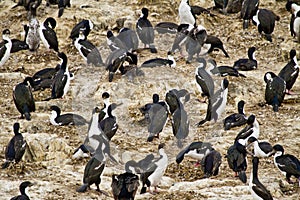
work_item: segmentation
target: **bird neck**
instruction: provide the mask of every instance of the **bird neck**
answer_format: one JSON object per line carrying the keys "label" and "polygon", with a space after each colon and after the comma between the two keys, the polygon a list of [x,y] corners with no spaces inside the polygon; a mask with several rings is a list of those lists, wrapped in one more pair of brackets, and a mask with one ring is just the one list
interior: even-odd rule
{"label": "bird neck", "polygon": [[296,67],[294,68],[299,67],[298,65],[297,58],[295,55],[292,59],[296,66]]}
{"label": "bird neck", "polygon": [[11,41],[8,35],[4,35],[2,36],[3,40],[10,42]]}
{"label": "bird neck", "polygon": [[23,195],[27,196],[26,191],[26,187],[20,187],[20,191],[21,195]]}
{"label": "bird neck", "polygon": [[244,114],[244,105],[238,105],[238,113],[240,114]]}

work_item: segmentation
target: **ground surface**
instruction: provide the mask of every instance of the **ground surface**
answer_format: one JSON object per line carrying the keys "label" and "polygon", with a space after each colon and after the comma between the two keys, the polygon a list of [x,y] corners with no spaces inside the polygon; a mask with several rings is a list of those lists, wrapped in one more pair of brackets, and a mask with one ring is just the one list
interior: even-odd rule
{"label": "ground surface", "polygon": [[[138,199],[252,199],[248,187],[235,178],[224,157],[228,148],[241,128],[237,128],[229,131],[223,131],[221,119],[216,124],[208,123],[199,128],[194,125],[204,118],[207,105],[199,102],[200,95],[194,82],[195,63],[187,65],[183,59],[178,60],[176,68],[165,67],[152,69],[143,69],[145,75],[136,77],[133,81],[117,75],[112,83],[108,83],[108,75],[104,69],[87,66],[68,38],[72,27],[82,19],[90,19],[96,24],[88,39],[97,46],[105,60],[109,52],[106,43],[106,30],[114,27],[117,19],[126,18],[126,26],[134,25],[143,6],[150,8],[150,20],[155,24],[162,21],[178,22],[177,11],[179,1],[164,1],[142,5],[135,1],[106,1],[80,0],[72,2],[72,7],[66,9],[62,18],[57,18],[57,6],[45,7],[45,1],[39,8],[37,17],[41,23],[46,17],[51,16],[57,20],[56,31],[59,39],[60,51],[67,53],[69,69],[75,73],[70,92],[64,99],[54,100],[47,102],[40,101],[49,96],[50,91],[34,92],[37,110],[30,121],[21,120],[13,102],[12,95],[13,86],[22,81],[25,76],[33,75],[37,70],[47,67],[55,67],[59,60],[53,51],[47,51],[42,44],[37,53],[23,52],[12,54],[10,58],[0,70],[0,88],[1,94],[0,101],[1,127],[0,138],[0,159],[4,161],[4,149],[13,134],[12,127],[13,123],[18,121],[21,125],[21,131],[28,142],[31,151],[24,156],[25,161],[11,169],[0,171],[0,199],[7,199],[18,194],[18,186],[21,181],[28,180],[36,183],[27,191],[31,199],[112,199],[111,188],[111,174],[123,172],[123,163],[132,158],[137,160],[149,153],[156,153],[158,143],[166,142],[166,151],[169,157],[169,165],[159,189],[161,194],[153,195],[149,194],[137,195]],[[290,15],[285,9],[284,2],[267,0],[261,2],[260,7],[271,9],[281,17],[275,28],[273,35],[273,43],[268,42],[259,35],[256,28],[252,24],[247,31],[242,30],[242,22],[239,18],[239,14],[223,15],[214,10],[215,17],[206,15],[200,16],[197,22],[205,26],[210,34],[217,36],[223,41],[231,58],[225,58],[222,52],[214,52],[211,56],[218,64],[231,65],[239,58],[245,57],[248,47],[257,46],[258,70],[243,73],[247,78],[229,78],[229,89],[227,106],[222,118],[236,111],[237,102],[242,99],[246,100],[245,111],[247,115],[255,114],[260,124],[260,140],[268,140],[271,144],[280,143],[285,147],[286,152],[300,158],[300,116],[299,95],[288,96],[277,114],[268,106],[261,106],[264,102],[264,85],[263,76],[268,70],[277,73],[287,63],[289,50],[294,47],[299,52],[299,44],[295,43],[288,30]],[[105,91],[111,92],[111,101],[121,104],[116,110],[119,129],[112,141],[113,151],[120,164],[114,165],[109,161],[105,169],[100,188],[110,196],[97,193],[94,186],[88,192],[81,194],[74,192],[82,183],[83,170],[88,159],[72,161],[71,156],[74,150],[86,138],[87,126],[78,128],[70,127],[54,127],[49,123],[50,105],[59,105],[63,112],[72,112],[79,113],[89,120],[93,106],[102,106],[101,94]],[[216,149],[221,152],[223,159],[219,176],[203,180],[201,170],[193,165],[194,161],[187,159],[178,166],[175,162],[175,157],[179,150],[175,145],[170,120],[167,124],[159,139],[151,143],[146,143],[147,129],[137,108],[151,101],[152,94],[156,92],[163,98],[169,89],[187,89],[192,97],[185,105],[190,121],[190,133],[185,145],[197,140],[211,142]],[[275,199],[300,199],[297,186],[288,185],[273,163],[272,158],[260,161],[259,178],[271,192]],[[22,25],[27,23],[26,11],[20,7],[12,10],[13,1],[0,1],[0,31],[8,27],[11,31],[11,38],[24,38],[21,34]],[[174,35],[156,35],[155,43],[159,50],[158,55],[142,52],[139,56],[139,64],[150,58],[165,57],[172,44]],[[212,2],[192,0],[191,4],[208,8],[213,6]],[[299,79],[293,88],[295,93],[300,93]],[[248,179],[251,171],[250,163],[247,171]],[[215,78],[218,85],[222,78]],[[80,8],[84,3],[88,8]]]}

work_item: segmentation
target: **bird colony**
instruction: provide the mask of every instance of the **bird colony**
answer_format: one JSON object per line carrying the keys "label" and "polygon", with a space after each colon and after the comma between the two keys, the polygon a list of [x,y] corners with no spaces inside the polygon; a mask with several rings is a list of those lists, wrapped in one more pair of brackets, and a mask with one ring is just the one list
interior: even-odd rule
{"label": "bird colony", "polygon": [[1,28],[2,38],[0,45],[1,131],[0,153],[1,163],[0,177],[1,183],[0,192],[4,199],[212,199],[298,199],[300,183],[300,106],[299,67],[298,63],[300,36],[300,0],[266,1],[252,0],[206,1],[177,0],[144,2],[140,1],[118,1],[20,0],[16,1],[0,1]]}

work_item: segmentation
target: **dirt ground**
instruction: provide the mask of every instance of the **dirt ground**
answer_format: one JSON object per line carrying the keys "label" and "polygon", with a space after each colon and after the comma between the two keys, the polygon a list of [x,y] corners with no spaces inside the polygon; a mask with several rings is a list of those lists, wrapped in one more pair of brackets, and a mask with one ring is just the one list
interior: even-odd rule
{"label": "dirt ground", "polygon": [[[113,82],[108,82],[108,74],[103,67],[87,66],[68,37],[74,25],[83,19],[90,19],[96,24],[88,38],[100,51],[104,60],[108,57],[109,50],[106,44],[106,31],[115,27],[117,19],[126,18],[125,26],[134,27],[143,6],[150,9],[149,19],[153,25],[163,21],[180,22],[177,16],[179,0],[150,1],[146,4],[141,4],[137,1],[111,1],[79,0],[71,2],[71,8],[66,8],[62,17],[57,18],[57,6],[46,7],[44,0],[38,10],[37,17],[41,24],[49,15],[57,20],[56,32],[58,37],[60,51],[67,53],[69,70],[75,73],[75,79],[71,81],[71,89],[67,96],[62,99],[47,101],[41,101],[50,96],[50,90],[34,92],[37,111],[33,113],[31,122],[19,118],[19,114],[13,102],[12,93],[14,85],[23,81],[24,77],[33,75],[36,71],[48,67],[54,67],[60,62],[54,51],[49,51],[41,44],[37,52],[32,53],[25,51],[12,54],[9,59],[0,69],[0,104],[1,126],[0,138],[0,160],[4,160],[4,150],[13,134],[12,127],[15,122],[19,122],[21,126],[20,131],[27,140],[29,148],[22,162],[9,169],[0,170],[0,199],[8,199],[19,194],[18,187],[22,181],[29,180],[36,184],[27,190],[31,199],[112,199],[111,186],[111,174],[124,172],[124,163],[130,159],[139,159],[150,153],[156,153],[158,144],[164,141],[169,160],[169,164],[159,189],[160,193],[156,195],[149,194],[137,195],[137,199],[252,199],[248,186],[234,177],[224,157],[228,148],[233,142],[236,135],[242,128],[237,128],[227,131],[223,130],[222,121],[226,116],[237,111],[237,102],[242,99],[246,101],[245,110],[246,115],[255,114],[260,124],[260,140],[266,140],[273,144],[282,144],[286,152],[300,158],[300,87],[298,79],[292,89],[297,95],[287,95],[278,113],[274,113],[271,107],[264,104],[264,96],[265,84],[262,78],[267,71],[272,71],[277,74],[288,61],[289,50],[295,48],[299,59],[299,46],[290,35],[289,28],[290,15],[285,9],[285,1],[262,0],[259,7],[270,9],[280,16],[280,21],[276,22],[272,44],[259,35],[256,27],[251,24],[248,30],[242,30],[242,21],[237,14],[224,15],[216,11],[211,11],[215,16],[204,14],[198,17],[197,23],[205,26],[209,34],[218,36],[222,41],[231,58],[227,58],[219,51],[207,56],[215,59],[218,65],[233,65],[234,61],[247,55],[247,49],[251,46],[257,47],[258,70],[243,72],[247,77],[228,77],[229,83],[228,99],[226,109],[218,123],[208,123],[201,127],[194,125],[205,117],[207,104],[199,102],[200,94],[195,83],[194,74],[197,63],[188,64],[176,54],[177,64],[175,68],[166,67],[147,69],[143,69],[144,76],[137,76],[132,81],[129,77],[116,74]],[[113,153],[120,164],[108,163],[102,176],[100,187],[108,196],[95,191],[95,187],[83,194],[75,192],[82,183],[83,171],[88,159],[75,160],[71,158],[73,152],[83,141],[87,133],[87,126],[76,128],[72,126],[56,127],[49,123],[50,105],[57,105],[62,108],[62,113],[73,112],[90,119],[93,107],[102,105],[101,93],[108,91],[111,95],[111,101],[121,105],[115,111],[119,128],[112,142]],[[186,159],[178,166],[174,160],[180,149],[176,148],[170,120],[157,140],[150,143],[146,141],[148,134],[146,125],[138,108],[152,100],[152,93],[158,93],[163,100],[167,91],[174,88],[188,90],[192,98],[184,105],[190,119],[190,133],[184,145],[197,141],[211,142],[223,157],[219,175],[205,180],[200,168],[194,166],[194,160]],[[260,181],[268,188],[275,199],[300,199],[299,187],[287,184],[284,176],[275,168],[272,157],[260,161],[259,172]],[[21,7],[11,9],[15,4],[12,0],[0,1],[0,30],[10,28],[12,38],[23,39],[23,24],[27,24],[26,11]],[[160,35],[156,33],[155,43],[158,49],[158,54],[152,54],[145,51],[139,54],[139,65],[150,58],[165,57],[173,42],[175,35]],[[209,8],[213,6],[213,1],[192,0],[190,4]],[[248,182],[252,167],[250,163],[247,170]],[[218,86],[222,78],[215,77]]]}

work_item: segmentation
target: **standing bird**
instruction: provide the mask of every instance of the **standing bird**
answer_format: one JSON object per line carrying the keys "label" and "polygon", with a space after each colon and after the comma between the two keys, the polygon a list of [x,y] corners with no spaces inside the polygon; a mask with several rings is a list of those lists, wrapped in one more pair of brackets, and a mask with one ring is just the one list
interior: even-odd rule
{"label": "standing bird", "polygon": [[103,134],[105,134],[109,141],[112,139],[112,138],[116,133],[118,129],[118,126],[115,115],[114,117],[112,113],[112,112],[116,107],[116,105],[114,104],[112,104],[108,106],[107,110],[107,114],[108,116],[99,122],[99,127],[103,132]]}
{"label": "standing bird", "polygon": [[174,41],[172,45],[171,52],[174,53],[178,50],[180,51],[180,53],[181,57],[185,57],[182,50],[183,45],[184,45],[188,42],[189,38],[190,31],[194,28],[194,26],[189,24],[182,24],[178,26],[177,33],[175,37]]}
{"label": "standing bird", "polygon": [[50,17],[49,16],[39,28],[39,34],[40,38],[44,45],[47,49],[52,49],[57,52],[59,51],[58,42],[57,36],[55,31],[54,30],[55,26],[56,28],[56,21],[54,18]]}
{"label": "standing bird", "polygon": [[6,30],[3,30],[2,34],[2,38],[3,40],[0,44],[0,67],[4,65],[4,64],[8,59],[10,55],[12,47],[12,42],[10,38],[9,39],[10,31],[8,29],[4,29]]}
{"label": "standing bird", "polygon": [[40,26],[38,21],[35,17],[30,20],[29,24],[24,26],[25,32],[26,43],[28,44],[30,52],[31,51],[35,51],[39,48],[40,44],[39,26]]}
{"label": "standing bird", "polygon": [[256,13],[258,9],[259,4],[259,0],[246,0],[244,1],[243,2],[241,12],[241,17],[243,20],[243,29],[247,29],[249,25],[249,20],[253,19],[252,18]]}
{"label": "standing bird", "polygon": [[21,183],[19,187],[19,192],[20,190],[21,195],[16,196],[11,198],[10,200],[30,200],[28,195],[26,193],[27,186],[28,187],[34,186],[32,185],[34,184],[28,181],[25,181]]}
{"label": "standing bird", "polygon": [[101,182],[101,177],[100,177],[103,172],[105,166],[105,162],[99,160],[95,157],[93,156],[88,162],[85,167],[84,172],[83,181],[83,185],[75,191],[80,192],[84,192],[91,186],[89,185],[95,184],[97,188],[96,191],[101,192],[99,186]]}
{"label": "standing bird", "polygon": [[188,59],[187,57],[186,63],[191,63],[194,55],[197,54],[197,58],[198,58],[202,48],[207,38],[207,33],[206,29],[202,25],[198,25],[198,26],[192,29],[189,33],[186,45],[186,50],[188,54]]}
{"label": "standing bird", "polygon": [[214,82],[211,76],[207,71],[206,69],[207,63],[205,59],[204,58],[200,58],[196,60],[199,62],[199,66],[196,68],[195,75],[197,86],[200,92],[202,97],[206,97],[210,98],[214,93]]}
{"label": "standing bird", "polygon": [[235,113],[230,115],[224,119],[224,130],[229,130],[234,127],[239,126],[241,126],[247,123],[247,118],[244,113],[244,108],[245,102],[242,100],[238,102],[238,113]]}
{"label": "standing bird", "polygon": [[273,152],[273,148],[271,144],[267,142],[259,142],[258,139],[252,136],[252,137],[249,138],[247,142],[247,149],[252,143],[254,147],[254,154],[252,154],[256,157],[262,158],[266,157],[270,157],[271,156]]}
{"label": "standing bird", "polygon": [[2,169],[9,167],[10,163],[14,161],[17,163],[21,160],[25,152],[25,151],[27,144],[21,133],[19,131],[20,125],[19,123],[15,123],[13,126],[13,130],[15,135],[12,138],[9,142],[5,150],[5,157],[6,161],[2,164]]}
{"label": "standing bird", "polygon": [[127,172],[124,173],[119,175],[112,175],[112,181],[111,186],[112,188],[112,192],[115,200],[124,200],[126,199],[130,200],[134,200],[139,184],[139,178],[137,175]]}
{"label": "standing bird", "polygon": [[266,84],[265,95],[265,99],[267,104],[272,105],[273,109],[274,112],[278,112],[279,108],[281,105],[284,99],[286,90],[286,83],[281,77],[277,76],[272,72],[267,72],[264,76],[264,80]]}
{"label": "standing bird", "polygon": [[74,43],[75,39],[79,37],[80,29],[84,29],[85,31],[83,33],[85,36],[86,39],[87,37],[92,29],[93,29],[94,26],[91,20],[83,20],[81,21],[73,27],[73,28],[70,34],[69,38],[73,40]]}
{"label": "standing bird", "polygon": [[159,133],[162,132],[162,131],[165,126],[167,122],[168,116],[168,110],[166,104],[164,105],[162,105],[158,103],[154,103],[150,108],[148,112],[147,112],[149,116],[149,121],[148,130],[149,134],[147,140],[149,142],[153,141],[154,137],[160,138],[159,137]]}
{"label": "standing bird", "polygon": [[276,15],[273,11],[265,9],[258,9],[255,16],[253,16],[252,20],[254,25],[255,24],[258,28],[258,32],[261,34],[264,33],[267,40],[271,42],[272,42],[272,38],[271,34],[273,33],[275,25],[275,21],[279,21],[280,19],[280,17]]}
{"label": "standing bird", "polygon": [[125,46],[127,51],[132,52],[138,49],[139,41],[137,33],[135,31],[125,27],[123,28],[121,28],[117,37],[118,39],[122,41],[122,42]]}
{"label": "standing bird", "polygon": [[209,178],[209,177],[218,175],[219,171],[219,167],[220,167],[222,161],[222,157],[220,153],[218,151],[214,150],[213,150],[210,152],[202,159],[201,164],[201,168],[204,174],[204,178]]}
{"label": "standing bird", "polygon": [[254,156],[252,160],[253,166],[252,172],[250,176],[249,187],[249,189],[253,198],[253,199],[262,200],[273,200],[273,198],[269,190],[267,190],[265,186],[259,181],[258,176],[258,172],[259,158],[255,157]]}
{"label": "standing bird", "polygon": [[67,93],[69,89],[70,83],[71,78],[70,75],[67,64],[67,57],[65,53],[61,52],[57,54],[59,55],[58,56],[61,60],[60,68],[55,77],[52,84],[52,88],[51,97],[45,100],[47,100],[59,98],[63,98]]}
{"label": "standing bird", "polygon": [[226,156],[229,167],[235,172],[235,176],[238,176],[240,180],[244,183],[248,182],[247,181],[246,171],[247,167],[247,158],[246,160],[247,152],[245,146],[241,144],[237,141],[235,141],[233,145],[229,147],[228,151],[227,149],[227,154]]}
{"label": "standing bird", "polygon": [[194,165],[199,165],[201,160],[212,151],[214,150],[214,149],[211,144],[212,143],[209,143],[197,141],[198,142],[193,142],[177,154],[176,159],[176,163],[179,164],[182,162],[185,156],[190,157],[197,160],[196,164]]}
{"label": "standing bird", "polygon": [[194,15],[192,14],[192,10],[190,5],[189,4],[189,0],[181,0],[178,10],[179,14],[179,18],[180,24],[189,24],[194,26],[196,25],[196,21]]}
{"label": "standing bird", "polygon": [[50,108],[52,111],[52,113],[50,117],[50,122],[52,125],[59,126],[72,125],[79,126],[84,125],[88,123],[82,116],[76,114],[70,113],[65,114],[61,115],[61,109],[57,106],[51,106]]}
{"label": "standing bird", "polygon": [[209,99],[207,110],[205,119],[199,122],[198,125],[199,126],[200,126],[206,122],[213,120],[215,122],[219,119],[221,115],[224,111],[226,106],[227,100],[228,88],[229,82],[226,78],[222,80],[221,87],[221,88],[212,95]]}
{"label": "standing bird", "polygon": [[234,63],[233,67],[238,70],[246,71],[253,70],[257,68],[257,61],[255,57],[255,52],[256,48],[254,47],[250,47],[248,50],[248,59],[244,58],[238,60],[234,62]]}
{"label": "standing bird", "polygon": [[26,120],[30,120],[31,118],[30,112],[34,112],[35,110],[35,101],[33,97],[32,90],[31,88],[33,84],[33,79],[30,77],[26,77],[23,82],[16,85],[13,90],[13,99],[16,107],[21,114],[21,118],[23,118],[23,114],[25,116]]}
{"label": "standing bird", "polygon": [[146,188],[145,185],[150,189],[151,186],[154,187],[154,192],[157,193],[157,187],[159,184],[163,175],[164,175],[166,169],[168,165],[168,158],[166,153],[165,152],[164,147],[165,145],[164,144],[160,144],[158,147],[158,152],[159,150],[160,157],[154,160],[147,166],[146,170],[142,173],[141,174],[140,178],[142,182],[142,186],[141,193],[142,194],[146,192]]}
{"label": "standing bird", "polygon": [[151,53],[157,53],[157,50],[154,45],[154,29],[150,21],[147,19],[148,17],[149,10],[146,8],[142,8],[142,14],[140,18],[138,20],[136,24],[136,28],[139,39],[144,43],[145,47],[148,45],[150,49]]}
{"label": "standing bird", "polygon": [[76,47],[80,54],[87,63],[88,65],[91,64],[96,65],[94,66],[99,66],[103,65],[103,63],[101,55],[99,51],[96,46],[95,46],[89,41],[87,39],[84,33],[85,31],[85,29],[80,29],[79,33],[79,37],[74,41],[75,48]]}
{"label": "standing bird", "polygon": [[297,60],[296,54],[296,50],[292,49],[291,51],[290,49],[290,60],[281,70],[278,75],[280,77],[286,82],[286,93],[288,94],[292,94],[291,90],[295,82],[299,75],[299,66]]}
{"label": "standing bird", "polygon": [[58,17],[61,17],[63,14],[65,8],[67,7],[71,7],[70,0],[58,0],[58,9],[59,9],[58,13]]}
{"label": "standing bird", "polygon": [[292,183],[290,179],[292,175],[298,179],[299,185],[300,187],[300,161],[295,156],[288,154],[284,154],[284,148],[280,145],[278,144],[273,147],[273,149],[275,154],[274,157],[274,163],[277,168],[286,176],[286,180],[291,184]]}
{"label": "standing bird", "polygon": [[182,140],[186,138],[188,138],[187,137],[189,133],[189,121],[187,113],[184,108],[183,104],[178,99],[177,104],[178,104],[177,108],[174,112],[171,117],[172,121],[172,127],[173,135],[176,137],[177,141],[177,146],[178,148],[182,148]]}
{"label": "standing bird", "polygon": [[300,6],[295,3],[292,1],[288,1],[286,5],[286,9],[291,12],[290,28],[291,36],[295,37],[297,38],[297,42],[300,42],[300,10]]}

